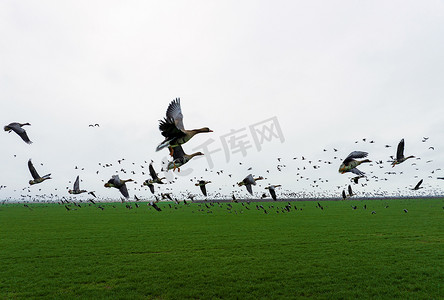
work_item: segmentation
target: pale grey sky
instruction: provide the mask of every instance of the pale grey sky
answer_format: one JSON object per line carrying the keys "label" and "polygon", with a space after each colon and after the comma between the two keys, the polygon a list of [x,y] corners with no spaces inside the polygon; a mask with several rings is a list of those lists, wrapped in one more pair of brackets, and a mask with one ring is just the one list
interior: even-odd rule
{"label": "pale grey sky", "polygon": [[[370,160],[384,160],[384,167],[363,165],[359,168],[370,178],[365,187],[355,186],[358,193],[412,193],[407,189],[423,177],[425,187],[416,194],[441,193],[444,182],[435,178],[444,175],[443,138],[444,54],[444,1],[167,1],[2,1],[0,5],[0,82],[3,106],[0,115],[3,125],[16,121],[32,123],[26,129],[33,144],[28,146],[17,136],[3,132],[0,138],[2,147],[0,181],[0,198],[51,193],[68,196],[66,189],[78,174],[83,180],[80,186],[104,197],[120,197],[118,191],[105,189],[102,180],[107,181],[120,167],[116,159],[125,158],[127,174],[119,173],[122,179],[132,177],[138,184],[128,184],[131,196],[152,197],[148,190],[134,191],[148,177],[142,175],[140,165],[154,159],[157,171],[168,150],[155,153],[154,149],[162,139],[157,127],[170,101],[177,97],[181,98],[185,128],[210,127],[215,133],[198,135],[183,147],[188,153],[211,138],[215,140],[211,147],[223,149],[219,138],[233,130],[243,129],[272,117],[278,119],[285,142],[274,139],[264,143],[259,152],[248,134],[246,140],[252,144],[244,158],[241,153],[231,153],[228,163],[223,150],[211,155],[215,166],[212,173],[203,171],[208,167],[205,157],[191,162],[186,166],[193,169],[192,175],[180,176],[170,188],[177,192],[188,190],[199,192],[190,180],[195,176],[214,181],[208,188],[210,195],[218,191],[230,196],[233,184],[251,173],[268,177],[255,191],[261,194],[266,183],[283,184],[282,191],[341,194],[337,186],[346,187],[351,176],[337,173],[341,160],[354,150],[368,151]],[[405,154],[420,157],[391,169],[387,161],[402,138],[406,141]],[[22,192],[31,177],[26,167],[31,157],[40,175],[52,172],[53,179]],[[319,170],[300,160],[302,156],[313,161],[321,160]],[[309,185],[320,178],[327,181],[316,187]],[[214,173],[222,169],[233,177],[219,176]],[[277,157],[287,166],[279,173]],[[100,168],[99,163],[114,163],[113,168]],[[100,123],[100,128],[87,127],[92,123]],[[243,195],[247,196],[246,190],[235,187]],[[373,174],[388,181],[376,181]]]}

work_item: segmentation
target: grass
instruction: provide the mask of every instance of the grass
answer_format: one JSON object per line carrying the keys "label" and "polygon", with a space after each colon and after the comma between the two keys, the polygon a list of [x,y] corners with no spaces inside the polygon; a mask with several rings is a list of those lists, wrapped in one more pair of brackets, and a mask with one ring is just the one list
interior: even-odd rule
{"label": "grass", "polygon": [[[162,213],[144,205],[129,210],[122,204],[106,204],[103,211],[94,206],[85,206],[69,211],[57,204],[30,204],[30,209],[18,204],[0,205],[0,299],[31,298],[62,299],[79,298],[147,299],[222,298],[307,298],[330,299],[358,298],[405,299],[443,299],[444,239],[444,199],[402,200],[328,201],[320,202],[324,209],[316,208],[316,202],[291,202],[292,211],[283,213],[282,208],[287,202],[261,203],[268,214],[251,202],[249,211],[240,203],[232,203],[232,210],[225,204],[211,206],[208,210],[204,204],[176,205],[161,203]],[[359,209],[353,210],[350,205],[357,205]]]}

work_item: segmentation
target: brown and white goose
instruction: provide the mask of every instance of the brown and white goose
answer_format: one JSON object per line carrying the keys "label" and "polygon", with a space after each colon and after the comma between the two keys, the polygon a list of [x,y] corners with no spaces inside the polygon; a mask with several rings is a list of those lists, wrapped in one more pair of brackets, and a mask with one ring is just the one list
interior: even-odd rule
{"label": "brown and white goose", "polygon": [[267,189],[268,189],[273,200],[276,201],[277,199],[276,193],[275,190],[276,187],[280,187],[282,185],[270,185],[264,188]]}
{"label": "brown and white goose", "polygon": [[134,180],[130,179],[126,180],[121,180],[118,175],[112,175],[112,177],[104,186],[108,188],[113,187],[119,189],[119,190],[124,197],[128,199],[129,198],[129,194],[126,186],[126,182],[130,182]]}
{"label": "brown and white goose", "polygon": [[199,133],[212,132],[208,127],[204,127],[199,129],[185,130],[183,122],[183,116],[180,103],[180,98],[177,98],[170,103],[166,112],[166,117],[164,120],[160,120],[159,129],[161,133],[165,138],[157,147],[156,152],[166,147],[170,147],[174,148],[187,142],[195,135]]}
{"label": "brown and white goose", "polygon": [[76,180],[74,184],[73,189],[68,190],[68,193],[71,194],[79,194],[87,192],[86,190],[80,190],[79,185],[80,180],[79,179],[79,175],[78,177],[77,175]]}
{"label": "brown and white goose", "polygon": [[37,172],[31,161],[31,159],[29,159],[28,162],[28,168],[33,178],[33,180],[30,180],[29,183],[31,185],[38,184],[48,179],[52,179],[50,177],[51,174],[44,175],[42,178]]}
{"label": "brown and white goose", "polygon": [[201,155],[205,155],[201,152],[196,152],[192,154],[189,155],[184,153],[182,146],[178,145],[173,148],[170,145],[170,149],[172,153],[173,159],[173,161],[169,162],[167,166],[168,171],[169,170],[173,170],[178,169],[178,172],[180,172],[180,167],[190,161],[193,157]]}
{"label": "brown and white goose", "polygon": [[368,159],[367,159],[360,161],[354,159],[357,158],[363,158],[367,157],[368,153],[367,152],[359,151],[352,151],[347,157],[340,166],[339,171],[342,175],[343,174],[347,172],[351,172],[355,174],[361,176],[365,174],[356,168],[356,167],[363,163],[370,162],[372,162]]}
{"label": "brown and white goose", "polygon": [[159,178],[158,175],[154,169],[154,168],[151,161],[149,168],[149,172],[152,179],[147,180],[142,184],[148,186],[152,194],[153,193],[154,195],[154,183],[160,184],[164,184],[165,183],[161,180],[165,179],[165,177]]}
{"label": "brown and white goose", "polygon": [[262,176],[255,178],[251,175],[253,174],[249,174],[246,178],[242,179],[244,180],[240,182],[239,181],[238,186],[245,186],[248,192],[252,195],[253,195],[252,189],[252,185],[256,185],[256,181],[264,179]]}
{"label": "brown and white goose", "polygon": [[206,184],[211,183],[211,181],[199,180],[199,182],[194,184],[196,185],[194,186],[199,186],[204,196],[207,196],[206,185]]}
{"label": "brown and white goose", "polygon": [[403,138],[399,143],[397,149],[396,157],[393,161],[392,163],[392,167],[405,161],[410,158],[414,158],[416,156],[411,155],[407,157],[404,156],[404,149],[405,143]]}

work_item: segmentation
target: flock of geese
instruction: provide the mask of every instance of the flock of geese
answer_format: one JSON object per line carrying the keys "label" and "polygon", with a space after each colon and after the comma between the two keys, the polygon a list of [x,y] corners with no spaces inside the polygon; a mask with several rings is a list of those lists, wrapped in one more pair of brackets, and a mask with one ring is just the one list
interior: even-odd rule
{"label": "flock of geese", "polygon": [[[211,133],[212,131],[208,127],[204,127],[196,129],[185,129],[180,99],[176,97],[169,105],[166,111],[166,115],[163,119],[159,121],[159,130],[163,138],[155,150],[160,151],[167,148],[172,159],[167,164],[166,171],[180,172],[180,168],[191,161],[194,157],[204,155],[201,151],[189,154],[185,153],[183,145],[190,141],[195,135],[202,133]],[[357,175],[351,179],[356,185],[362,177],[368,181],[366,174],[357,168],[362,164],[373,162],[368,159],[368,153],[363,151],[352,151],[341,163],[338,170],[341,175],[349,172]],[[122,179],[116,174],[111,177],[104,185],[104,187],[118,189],[120,193],[126,200],[130,197],[126,183],[135,181],[132,179]],[[159,174],[154,170],[153,161],[149,165],[149,172],[150,178],[143,182],[143,186],[147,186],[153,195],[155,193],[155,185],[164,185],[166,177],[159,177]],[[30,126],[31,124],[14,122],[3,127],[6,132],[14,132],[27,144],[33,143],[28,136],[24,126]],[[404,154],[405,143],[403,138],[397,146],[396,156],[392,157],[391,164],[392,168],[399,164],[403,163],[407,160],[416,157],[412,155],[406,157]],[[40,184],[47,180],[51,179],[51,174],[40,176],[30,158],[28,161],[28,168],[32,177],[29,181],[30,185]],[[253,196],[253,186],[255,186],[257,181],[264,180],[264,177],[260,176],[256,177],[249,173],[244,179],[236,184],[240,187],[245,186],[246,190]],[[67,190],[69,194],[76,195],[86,193],[96,198],[95,191],[89,191],[80,189],[80,178],[77,176],[72,189]],[[200,179],[194,185],[199,187],[202,194],[207,198],[207,191],[206,187],[211,181]],[[278,184],[270,185],[265,187],[273,200],[278,200],[276,189],[282,186]],[[342,198],[346,199],[355,195],[350,184],[346,190],[342,190]],[[161,193],[162,199],[172,200],[170,193]],[[419,190],[424,179],[421,179],[412,190]],[[283,163],[277,166],[278,172],[286,167]],[[100,127],[100,124],[90,124],[89,127]],[[266,198],[267,194],[262,194],[261,199]],[[237,201],[233,192],[232,200]],[[189,195],[189,199],[193,200],[194,196]],[[118,161],[119,165],[124,159]],[[218,176],[223,170],[217,172]],[[281,163],[281,157],[277,159]],[[316,170],[316,164],[312,166]],[[438,177],[438,179],[444,179],[444,177]],[[424,142],[429,138],[424,138]],[[306,160],[303,156],[301,160]]]}

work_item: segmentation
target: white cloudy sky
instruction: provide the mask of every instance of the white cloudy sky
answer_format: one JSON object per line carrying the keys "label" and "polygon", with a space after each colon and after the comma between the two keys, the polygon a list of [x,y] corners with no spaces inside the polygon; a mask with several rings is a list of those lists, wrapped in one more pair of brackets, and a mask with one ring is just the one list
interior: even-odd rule
{"label": "white cloudy sky", "polygon": [[[341,193],[337,186],[346,186],[351,176],[338,174],[339,161],[354,150],[368,151],[370,160],[384,160],[384,169],[375,164],[360,166],[370,179],[365,187],[356,186],[357,193],[385,192],[411,194],[408,188],[424,177],[424,194],[441,192],[444,182],[435,178],[444,175],[443,139],[444,87],[444,1],[16,1],[1,1],[0,6],[0,80],[2,108],[0,114],[3,125],[13,122],[29,122],[33,125],[25,128],[34,144],[28,146],[16,136],[4,132],[1,136],[0,175],[0,198],[49,193],[67,194],[66,189],[78,174],[83,180],[81,188],[93,190],[102,197],[119,197],[118,191],[103,188],[103,182],[123,166],[128,174],[119,173],[122,178],[133,177],[139,184],[131,184],[130,193],[143,197],[152,197],[146,189],[134,191],[148,177],[141,175],[146,161],[154,160],[157,170],[168,151],[154,152],[155,147],[162,139],[157,127],[170,101],[177,97],[181,98],[185,128],[210,127],[215,133],[198,135],[183,147],[188,154],[211,137],[216,141],[209,147],[222,148],[220,137],[234,130],[246,128],[246,141],[252,144],[244,158],[240,153],[230,153],[230,161],[226,160],[223,149],[211,156],[215,165],[212,173],[203,171],[208,166],[204,158],[188,163],[193,173],[180,176],[171,187],[177,192],[196,189],[190,179],[202,177],[214,181],[207,189],[213,194],[219,189],[228,196],[233,184],[250,173],[267,177],[257,192],[267,183],[283,184],[283,190],[307,193]],[[273,139],[257,150],[249,133],[249,126],[275,116],[281,127],[285,142]],[[391,169],[387,161],[401,138],[406,140],[405,154],[420,157]],[[24,191],[30,178],[26,163],[31,157],[41,175],[51,172],[53,179]],[[280,173],[276,169],[278,156],[286,166]],[[302,156],[322,167],[315,170]],[[112,168],[100,168],[99,163],[114,163]],[[121,158],[127,159],[121,167],[116,161]],[[100,123],[100,128],[87,127],[92,123]],[[214,173],[222,169],[226,171],[222,177]],[[236,186],[235,190],[246,196],[246,192]],[[373,175],[389,180],[376,180]],[[320,187],[312,187],[314,179]]]}

